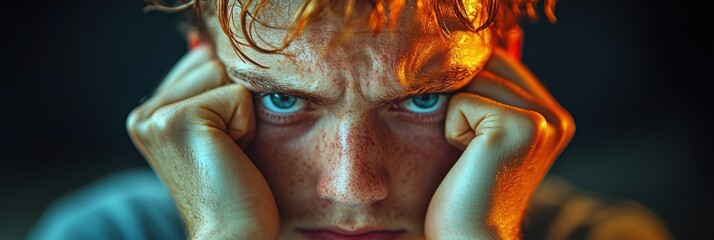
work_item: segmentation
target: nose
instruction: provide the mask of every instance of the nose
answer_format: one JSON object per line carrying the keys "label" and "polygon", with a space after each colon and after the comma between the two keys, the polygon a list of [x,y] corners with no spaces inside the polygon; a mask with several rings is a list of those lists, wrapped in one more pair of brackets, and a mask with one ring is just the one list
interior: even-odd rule
{"label": "nose", "polygon": [[332,137],[336,132],[336,138],[327,138],[322,140],[325,153],[321,156],[327,163],[318,182],[317,191],[319,197],[347,207],[356,208],[363,207],[386,198],[389,192],[389,183],[383,167],[383,152],[384,144],[381,144],[384,139],[379,126],[372,121],[366,120],[345,120],[338,123],[336,129],[332,127]]}

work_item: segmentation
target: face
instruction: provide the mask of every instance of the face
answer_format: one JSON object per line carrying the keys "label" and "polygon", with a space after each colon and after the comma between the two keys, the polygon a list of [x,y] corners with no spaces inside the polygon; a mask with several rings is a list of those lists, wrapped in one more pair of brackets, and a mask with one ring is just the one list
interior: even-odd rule
{"label": "face", "polygon": [[[341,11],[327,10],[322,17],[310,23],[282,54],[262,54],[245,47],[243,51],[254,60],[269,67],[265,69],[241,60],[232,48],[214,16],[207,20],[217,53],[231,79],[254,92],[257,123],[256,135],[250,145],[244,149],[268,181],[279,208],[282,239],[316,239],[369,232],[374,239],[412,239],[423,235],[423,223],[429,201],[442,179],[460,155],[459,151],[449,146],[444,137],[444,120],[450,94],[466,85],[471,77],[482,68],[491,51],[491,36],[485,31],[478,34],[459,29],[456,18],[445,20],[452,24],[450,37],[445,37],[428,11],[405,5],[396,29],[377,34],[358,24],[346,30]],[[274,26],[287,26],[294,11],[298,2],[270,4],[259,20]],[[256,31],[265,42],[259,40],[259,46],[270,47],[265,43],[280,44],[286,32],[275,28],[269,29],[255,23]],[[368,19],[371,6],[358,6],[354,19]]]}

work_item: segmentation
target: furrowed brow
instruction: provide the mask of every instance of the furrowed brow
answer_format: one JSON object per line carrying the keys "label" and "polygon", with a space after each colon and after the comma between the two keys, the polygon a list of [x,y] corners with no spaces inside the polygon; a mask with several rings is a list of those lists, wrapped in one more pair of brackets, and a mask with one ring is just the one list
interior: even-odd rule
{"label": "furrowed brow", "polygon": [[[388,104],[402,101],[407,99],[413,97],[427,93],[449,93],[457,90],[456,87],[463,86],[462,81],[470,75],[466,69],[456,68],[449,71],[433,73],[416,73],[408,90],[397,94],[385,97],[376,101],[377,104]],[[327,105],[335,102],[336,100],[330,99],[316,94],[301,90],[292,88],[286,85],[280,84],[278,80],[271,76],[256,71],[244,70],[229,68],[227,73],[237,80],[252,86],[256,91],[268,93],[281,93],[300,98],[321,105]]]}
{"label": "furrowed brow", "polygon": [[227,73],[235,79],[248,84],[258,91],[269,93],[281,93],[300,98],[316,104],[323,105],[331,103],[335,101],[322,96],[297,89],[291,88],[288,86],[280,84],[278,80],[271,76],[263,74],[259,72],[242,70],[233,68],[229,68]]}
{"label": "furrowed brow", "polygon": [[455,68],[445,72],[431,73],[418,72],[414,75],[408,90],[401,94],[396,96],[390,97],[380,101],[387,103],[403,101],[409,98],[428,93],[448,93],[456,91],[459,88],[465,86],[464,81],[471,78],[475,75],[466,69],[460,68]]}

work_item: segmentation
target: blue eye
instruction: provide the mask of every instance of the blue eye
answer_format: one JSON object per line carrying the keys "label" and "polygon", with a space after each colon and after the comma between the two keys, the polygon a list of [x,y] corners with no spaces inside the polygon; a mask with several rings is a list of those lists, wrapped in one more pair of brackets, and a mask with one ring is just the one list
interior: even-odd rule
{"label": "blue eye", "polygon": [[425,94],[416,96],[408,99],[399,104],[408,111],[416,113],[430,113],[440,109],[446,102],[448,96],[441,94],[433,93]]}
{"label": "blue eye", "polygon": [[260,101],[265,108],[270,111],[278,113],[291,113],[296,112],[302,110],[306,106],[306,102],[299,98],[292,96],[284,94],[278,93],[265,94],[265,95],[261,97]]}

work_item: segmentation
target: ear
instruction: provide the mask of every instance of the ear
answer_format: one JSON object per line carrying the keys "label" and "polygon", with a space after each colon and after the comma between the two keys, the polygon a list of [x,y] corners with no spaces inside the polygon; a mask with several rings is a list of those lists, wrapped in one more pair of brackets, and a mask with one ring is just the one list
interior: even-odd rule
{"label": "ear", "polygon": [[521,27],[517,27],[511,31],[507,34],[505,38],[505,42],[503,46],[506,52],[513,57],[521,61],[522,54],[523,40],[523,31]]}

